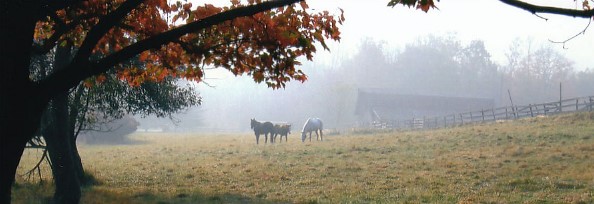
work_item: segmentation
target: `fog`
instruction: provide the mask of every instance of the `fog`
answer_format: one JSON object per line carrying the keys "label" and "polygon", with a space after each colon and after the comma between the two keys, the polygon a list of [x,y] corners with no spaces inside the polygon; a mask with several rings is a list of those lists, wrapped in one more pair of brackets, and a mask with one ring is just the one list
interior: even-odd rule
{"label": "fog", "polygon": [[[547,21],[523,11],[495,1],[479,0],[462,0],[462,1],[438,3],[440,10],[433,10],[426,14],[413,9],[385,7],[386,1],[308,1],[312,8],[334,11],[339,7],[343,8],[347,19],[342,29],[343,39],[338,43],[330,43],[331,52],[318,51],[312,63],[302,59],[303,65],[299,67],[309,76],[305,83],[290,81],[284,89],[273,90],[255,82],[248,76],[235,77],[225,70],[207,70],[205,83],[194,84],[203,99],[203,104],[173,116],[174,120],[149,118],[138,118],[142,129],[160,129],[183,132],[249,132],[249,119],[293,123],[293,132],[298,132],[308,117],[319,117],[325,122],[325,128],[342,130],[360,125],[362,120],[354,113],[359,90],[371,88],[402,94],[491,99],[496,107],[510,105],[510,95],[516,104],[540,103],[559,100],[559,85],[563,85],[562,98],[594,95],[593,72],[594,62],[591,51],[594,41],[591,34],[582,35],[564,45],[552,43],[548,40],[564,39],[573,35],[583,29],[587,20],[545,15]],[[485,6],[492,9],[477,9]]]}
{"label": "fog", "polygon": [[235,77],[230,74],[223,72],[216,73],[217,79],[207,79],[206,84],[202,83],[197,86],[203,101],[202,105],[191,109],[184,113],[175,115],[176,121],[172,122],[168,119],[158,119],[157,122],[145,119],[139,119],[141,125],[149,124],[156,128],[165,125],[168,130],[187,132],[191,131],[208,132],[242,132],[250,130],[249,123],[250,119],[254,118],[258,120],[292,124],[292,131],[298,131],[308,117],[322,117],[327,128],[346,128],[352,124],[354,112],[351,102],[355,101],[356,93],[354,87],[349,87],[339,76],[330,76],[331,71],[324,68],[315,68],[315,64],[309,63],[301,68],[309,74],[309,79],[305,83],[290,81],[284,89],[273,90],[264,84],[257,84],[248,76]]}

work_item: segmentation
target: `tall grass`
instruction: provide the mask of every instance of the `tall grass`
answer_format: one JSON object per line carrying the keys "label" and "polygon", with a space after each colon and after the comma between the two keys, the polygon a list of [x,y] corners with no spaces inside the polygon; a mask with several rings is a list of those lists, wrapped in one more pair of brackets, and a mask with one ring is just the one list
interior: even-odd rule
{"label": "tall grass", "polygon": [[[113,146],[81,146],[80,150],[86,170],[93,174],[100,184],[84,188],[83,203],[593,203],[594,197],[594,113],[580,113],[552,117],[527,119],[419,132],[386,132],[327,136],[323,142],[301,142],[295,133],[289,136],[289,142],[256,145],[253,134],[138,134],[131,136],[138,144]],[[15,203],[40,203],[51,197],[51,185],[25,181],[19,177],[14,197]],[[38,153],[27,152],[19,170],[20,174],[33,164]]]}

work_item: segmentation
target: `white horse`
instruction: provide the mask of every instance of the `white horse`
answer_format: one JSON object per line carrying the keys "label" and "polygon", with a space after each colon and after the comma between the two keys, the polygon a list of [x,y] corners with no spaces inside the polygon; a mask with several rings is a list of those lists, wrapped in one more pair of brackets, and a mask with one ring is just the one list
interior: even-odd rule
{"label": "white horse", "polygon": [[[306,138],[306,134],[309,133],[309,138],[311,142],[311,133],[312,131],[316,133],[317,137],[317,140],[319,137],[319,140],[323,141],[323,132],[322,134],[323,125],[322,121],[318,118],[309,118],[305,123],[302,130],[302,142],[304,142]],[[318,133],[319,130],[319,135]]]}

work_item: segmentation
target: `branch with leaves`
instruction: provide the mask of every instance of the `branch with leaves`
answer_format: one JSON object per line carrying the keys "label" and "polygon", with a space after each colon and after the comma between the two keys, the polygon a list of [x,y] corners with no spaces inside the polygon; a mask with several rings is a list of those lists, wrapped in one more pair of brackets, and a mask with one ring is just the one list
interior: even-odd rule
{"label": "branch with leaves", "polygon": [[[500,0],[502,3],[522,9],[536,15],[540,13],[545,13],[561,15],[583,18],[592,18],[594,15],[594,10],[590,7],[589,2],[590,0],[582,0],[582,9],[573,9],[554,7],[546,6],[542,6],[525,2],[520,0]],[[438,9],[433,0],[391,0],[388,2],[388,6],[393,7],[397,5],[401,5],[409,7],[414,7],[423,11],[427,12],[431,9]]]}
{"label": "branch with leaves", "polygon": [[[306,56],[309,61],[316,50],[314,45],[317,41],[327,50],[325,39],[339,40],[338,24],[342,24],[343,15],[337,20],[327,12],[316,14],[310,14],[306,3],[302,0],[277,0],[262,2],[252,2],[248,5],[241,5],[239,1],[232,1],[232,7],[218,8],[208,4],[191,11],[191,3],[168,5],[166,0],[135,0],[131,1],[113,1],[114,11],[96,11],[107,14],[102,17],[89,19],[82,25],[70,31],[75,32],[83,31],[84,41],[80,34],[67,33],[63,36],[77,37],[71,41],[79,48],[71,64],[65,69],[40,80],[37,87],[49,97],[61,91],[69,89],[88,77],[99,76],[115,67],[121,79],[137,85],[147,80],[158,80],[166,76],[178,77],[198,81],[202,81],[204,65],[222,67],[237,75],[245,73],[252,76],[256,82],[265,81],[270,87],[281,88],[291,79],[302,81],[306,79],[305,75],[294,67],[301,64],[296,59],[300,56]],[[149,65],[146,69],[122,66],[122,64],[136,56]],[[184,20],[189,23],[180,26],[166,25],[167,20],[163,18],[162,12],[175,14],[174,20]],[[80,16],[69,16],[71,12],[57,11],[65,22],[71,22]],[[268,24],[264,27],[247,26],[256,22]],[[39,41],[53,41],[55,37],[47,36]],[[294,3],[301,2],[301,9],[297,9]],[[57,27],[61,27],[56,23],[44,24]],[[98,52],[103,57],[93,58]],[[188,52],[188,47],[193,47],[192,52]]]}

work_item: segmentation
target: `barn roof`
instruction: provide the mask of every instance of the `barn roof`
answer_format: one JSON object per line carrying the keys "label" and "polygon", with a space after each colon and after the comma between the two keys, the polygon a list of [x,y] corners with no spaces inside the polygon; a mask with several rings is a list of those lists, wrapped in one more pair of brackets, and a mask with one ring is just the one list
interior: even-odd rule
{"label": "barn roof", "polygon": [[431,114],[443,114],[446,112],[463,112],[492,108],[495,100],[484,98],[455,97],[447,96],[423,95],[407,94],[400,94],[397,90],[389,89],[383,89],[365,88],[358,90],[357,104],[356,105],[355,113],[359,115],[366,114],[371,110],[382,111],[389,111],[392,115],[397,113],[404,114],[413,111]]}

